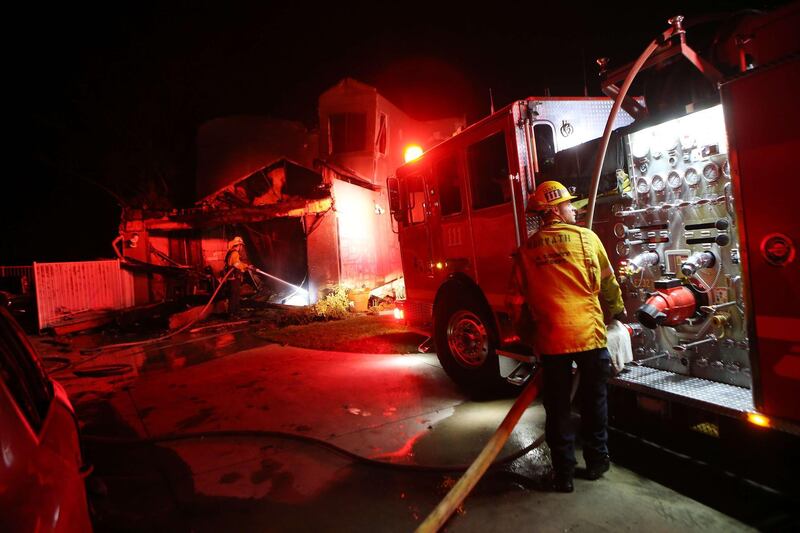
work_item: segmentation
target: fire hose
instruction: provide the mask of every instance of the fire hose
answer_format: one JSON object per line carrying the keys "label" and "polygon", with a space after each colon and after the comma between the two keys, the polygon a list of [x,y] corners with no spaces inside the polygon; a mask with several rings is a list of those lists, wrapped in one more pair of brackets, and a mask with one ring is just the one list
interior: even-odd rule
{"label": "fire hose", "polygon": [[102,365],[84,369],[80,371],[75,371],[74,369],[85,365],[101,356],[103,352],[109,349],[115,349],[145,345],[157,343],[180,333],[191,327],[201,319],[214,300],[227,279],[233,271],[229,271],[221,280],[217,288],[196,318],[185,325],[178,329],[155,338],[137,341],[104,345],[96,347],[91,349],[81,350],[82,354],[94,354],[93,356],[78,362],[60,366],[52,370],[53,375],[54,374],[72,369],[74,374],[80,377],[111,375],[115,375],[127,372],[132,365],[126,364],[122,364]]}
{"label": "fire hose", "polygon": [[[174,336],[188,329],[202,319],[208,309],[215,299],[229,277],[233,274],[234,270],[230,269],[221,279],[216,289],[196,318],[178,329],[155,338],[138,341],[111,344],[100,346],[90,349],[82,350],[82,353],[89,354],[97,354],[92,357],[76,363],[58,367],[54,372],[60,372],[82,366],[92,361],[101,355],[105,351],[111,349],[116,349],[139,346],[157,343]],[[250,270],[289,286],[296,290],[293,294],[299,292],[308,294],[307,290],[274,276],[251,265]],[[108,372],[120,373],[119,365],[104,365],[106,366],[83,370],[81,373],[87,375],[99,375]]]}
{"label": "fire hose", "polygon": [[193,325],[201,319],[214,300],[227,279],[232,274],[233,270],[229,270],[220,281],[218,286],[208,301],[202,309],[196,318],[180,328],[176,330],[155,338],[146,340],[123,343],[119,343],[100,346],[89,350],[84,350],[83,353],[100,352],[113,348],[122,348],[149,344],[159,342],[165,339],[173,336],[184,331]]}
{"label": "fire hose", "polygon": [[[460,479],[451,489],[445,497],[420,525],[417,529],[417,533],[433,532],[438,531],[454,511],[468,495],[484,474],[505,444],[524,411],[538,395],[541,384],[541,373],[537,372],[529,378],[529,382],[489,441],[478,456]],[[541,444],[541,437],[535,442]]]}
{"label": "fire hose", "polygon": [[682,17],[676,17],[670,20],[672,27],[650,43],[636,61],[627,75],[615,99],[605,127],[602,139],[597,154],[592,174],[592,179],[589,192],[589,200],[587,208],[587,228],[592,229],[594,212],[600,177],[613,125],[622,103],[625,98],[634,79],[644,64],[656,50],[661,43],[666,41],[676,35],[683,33]]}
{"label": "fire hose", "polygon": [[[86,353],[102,351],[112,349],[130,347],[156,343],[180,333],[192,326],[200,320],[213,302],[226,281],[233,273],[235,269],[230,269],[223,277],[213,294],[195,319],[178,329],[161,336],[155,338],[139,341],[112,344],[100,346],[92,349],[83,351]],[[251,266],[250,270],[264,276],[278,281],[295,289],[295,293],[300,292],[308,294],[308,291],[259,269]]]}
{"label": "fire hose", "polygon": [[308,291],[300,286],[295,285],[275,276],[257,268],[251,265],[248,270],[259,274],[270,279],[277,281],[294,289],[295,289],[294,293],[290,297],[299,292],[308,295]]}
{"label": "fire hose", "polygon": [[[507,440],[526,407],[538,396],[540,384],[539,373],[531,377],[530,381],[486,446],[462,477],[416,531],[421,533],[438,531],[475,486]],[[608,118],[593,170],[589,197],[587,227],[591,230],[600,176],[614,121],[623,101],[635,77],[644,64],[661,43],[684,31],[680,24],[682,18],[676,17],[671,28],[650,43],[634,64],[627,75],[615,100]]]}

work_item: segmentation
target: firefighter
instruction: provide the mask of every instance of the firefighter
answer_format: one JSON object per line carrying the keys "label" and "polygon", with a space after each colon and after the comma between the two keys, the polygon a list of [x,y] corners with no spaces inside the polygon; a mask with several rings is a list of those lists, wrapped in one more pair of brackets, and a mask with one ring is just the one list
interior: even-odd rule
{"label": "firefighter", "polygon": [[518,305],[527,304],[532,333],[533,345],[542,362],[544,383],[543,400],[546,416],[546,439],[551,451],[553,469],[547,488],[561,492],[572,492],[575,472],[574,431],[570,424],[571,412],[570,398],[573,360],[581,373],[578,394],[581,413],[580,432],[586,466],[583,478],[597,480],[610,466],[607,445],[607,380],[612,374],[611,360],[606,345],[606,329],[600,297],[611,316],[624,320],[625,312],[621,292],[601,241],[593,231],[576,226],[576,210],[571,202],[575,197],[558,181],[546,181],[538,186],[528,205],[541,216],[542,228],[528,238],[515,255],[516,264],[512,298]]}
{"label": "firefighter", "polygon": [[243,279],[243,273],[253,267],[242,260],[242,255],[244,247],[244,241],[240,236],[236,236],[228,242],[228,249],[225,260],[225,272],[232,271],[228,278],[229,288],[228,317],[237,319],[240,315],[241,284]]}

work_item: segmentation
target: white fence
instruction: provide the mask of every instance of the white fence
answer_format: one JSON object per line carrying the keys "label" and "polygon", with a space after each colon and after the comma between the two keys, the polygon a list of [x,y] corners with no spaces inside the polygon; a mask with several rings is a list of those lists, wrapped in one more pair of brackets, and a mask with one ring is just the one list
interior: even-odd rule
{"label": "white fence", "polygon": [[125,308],[134,306],[132,275],[121,268],[119,259],[98,261],[59,263],[34,263],[33,268],[34,272],[39,326],[40,330],[58,323],[82,313],[105,311]]}
{"label": "white fence", "polygon": [[20,278],[21,292],[26,295],[30,290],[33,280],[33,266],[0,266],[0,278],[6,277],[13,278]]}
{"label": "white fence", "polygon": [[0,266],[0,277],[14,277],[31,276],[33,272],[33,266]]}

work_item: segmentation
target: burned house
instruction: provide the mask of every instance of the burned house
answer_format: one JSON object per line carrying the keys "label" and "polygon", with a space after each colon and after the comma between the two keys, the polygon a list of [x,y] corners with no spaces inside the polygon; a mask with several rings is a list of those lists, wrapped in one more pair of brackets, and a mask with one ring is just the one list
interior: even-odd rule
{"label": "burned house", "polygon": [[[202,126],[198,134],[197,192],[199,199],[192,208],[168,211],[125,209],[120,231],[119,252],[134,272],[133,291],[137,306],[209,290],[223,268],[228,239],[240,234],[245,240],[248,261],[286,284],[271,278],[253,279],[253,283],[282,303],[314,303],[323,289],[338,285],[366,289],[379,287],[402,277],[398,243],[389,214],[386,180],[402,162],[404,148],[412,143],[427,148],[448,137],[464,125],[464,119],[454,118],[424,122],[416,121],[381,96],[376,89],[352,79],[344,79],[319,97],[319,130],[308,131],[299,123],[248,116],[219,118]],[[310,295],[302,297],[287,284],[302,286]]]}

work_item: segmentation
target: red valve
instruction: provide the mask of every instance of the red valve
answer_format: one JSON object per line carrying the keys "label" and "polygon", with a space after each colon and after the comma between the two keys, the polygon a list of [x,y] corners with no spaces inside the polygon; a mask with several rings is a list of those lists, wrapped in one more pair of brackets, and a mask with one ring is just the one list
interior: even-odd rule
{"label": "red valve", "polygon": [[659,325],[670,326],[681,324],[688,318],[695,314],[697,302],[694,294],[687,286],[680,285],[671,287],[660,289],[649,297],[645,304],[641,306],[637,312],[637,317],[640,323],[649,328],[654,329]]}

